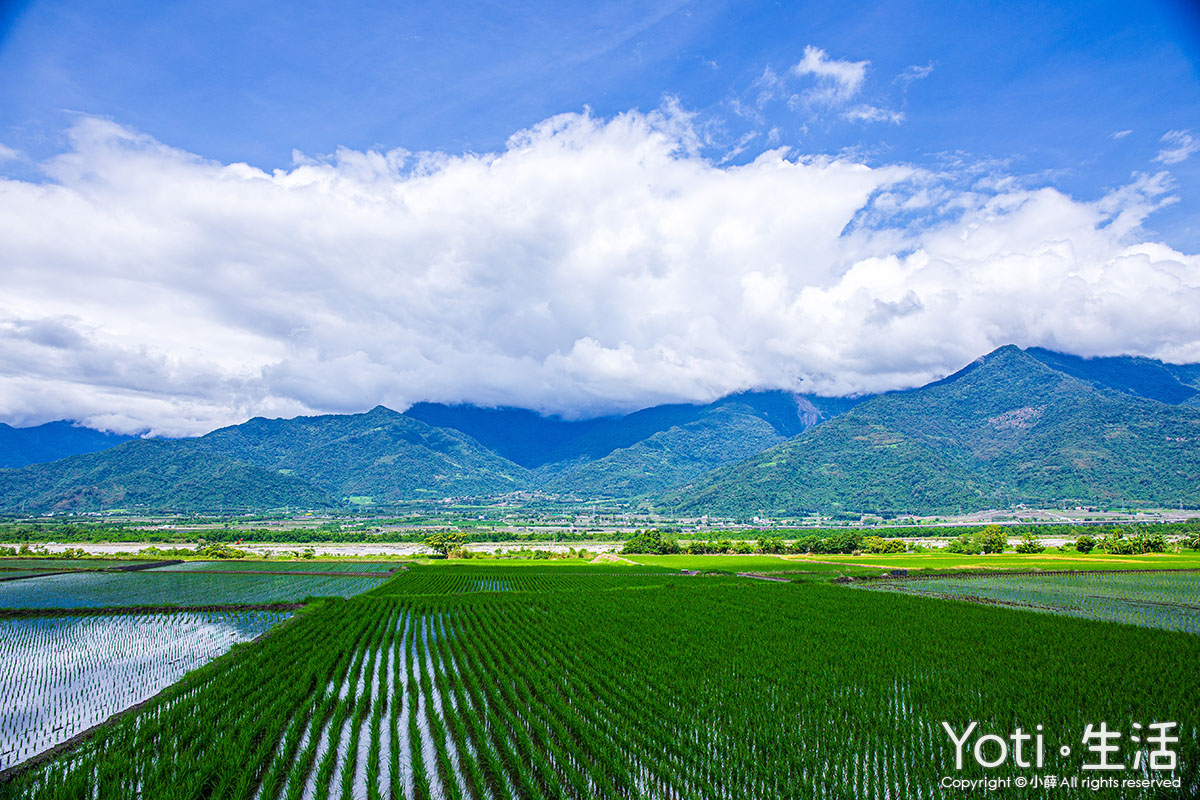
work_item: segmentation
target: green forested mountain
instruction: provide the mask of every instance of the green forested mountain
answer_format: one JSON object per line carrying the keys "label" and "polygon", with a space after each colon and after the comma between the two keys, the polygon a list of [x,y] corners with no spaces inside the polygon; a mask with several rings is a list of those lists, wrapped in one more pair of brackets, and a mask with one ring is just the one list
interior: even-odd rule
{"label": "green forested mountain", "polygon": [[1009,346],[979,359],[953,375],[920,388],[859,400],[821,398],[776,391],[743,392],[706,405],[667,404],[620,417],[571,422],[525,411],[421,404],[403,415],[380,406],[367,413],[272,420],[258,418],[193,439],[131,441],[111,449],[0,472],[0,511],[89,510],[118,507],[180,510],[338,506],[540,491],[571,501],[625,497],[666,511],[746,517],[791,515],[812,510],[923,512],[1059,502],[1146,505],[1200,504],[1200,409],[1196,403],[1197,369],[1139,358],[1087,359]]}
{"label": "green forested mountain", "polygon": [[17,428],[0,422],[0,468],[16,468],[35,463],[42,463],[78,454],[93,452],[113,447],[132,438],[131,436],[96,430],[64,420],[31,427]]}
{"label": "green forested mountain", "polygon": [[1056,370],[1027,352],[1008,345],[929,387],[871,398],[849,412],[743,462],[714,471],[662,503],[681,512],[740,515],[796,513],[809,510],[951,511],[960,508],[1002,507],[1018,503],[1046,505],[1063,501],[1163,505],[1200,502],[1200,410],[1132,396]]}
{"label": "green forested mountain", "polygon": [[436,428],[381,406],[364,414],[303,417],[287,420],[255,418],[244,424],[221,429],[198,439],[208,452],[301,477],[328,494],[333,501],[346,497],[369,497],[376,503],[461,496],[498,494],[525,487],[528,471],[482,446],[472,438],[452,429]]}
{"label": "green forested mountain", "polygon": [[746,408],[731,404],[708,410],[694,420],[659,431],[627,447],[619,448],[597,459],[590,459],[584,456],[543,466],[536,475],[539,484],[545,491],[582,497],[627,497],[651,494],[673,488],[718,466],[741,460],[786,440],[769,422]]}
{"label": "green forested mountain", "polygon": [[[606,457],[677,428],[686,428],[722,408],[733,408],[738,414],[751,416],[766,422],[779,437],[785,438],[798,434],[820,421],[843,412],[861,400],[857,398],[831,398],[794,394],[782,391],[748,391],[727,396],[709,404],[669,404],[654,406],[625,415],[579,420],[568,420],[515,408],[483,408],[469,405],[415,404],[404,414],[434,426],[454,429],[466,434],[502,456],[529,468],[556,465],[545,474],[556,476],[564,469]],[[713,461],[704,459],[713,466],[731,459]],[[706,442],[717,443],[709,437]]]}
{"label": "green forested mountain", "polygon": [[1194,405],[1200,396],[1200,364],[1181,365],[1166,363],[1143,357],[1124,356],[1087,358],[1030,347],[1025,352],[1050,367],[1092,384],[1135,396],[1175,405],[1183,404]]}
{"label": "green forested mountain", "polygon": [[304,417],[288,420],[255,419],[193,439],[132,441],[110,450],[15,470],[0,470],[0,508],[36,510],[86,510],[143,505],[153,508],[182,509],[312,507],[342,504],[352,498],[379,503],[469,495],[501,494],[525,486],[527,470],[497,455],[457,431],[435,428],[382,407],[363,414]]}
{"label": "green forested mountain", "polygon": [[105,451],[77,456],[15,470],[0,470],[0,507],[8,511],[89,511],[140,506],[181,511],[245,507],[273,508],[286,506],[319,507],[329,504],[325,493],[299,478],[232,459],[215,457],[196,444],[199,440],[134,440]]}

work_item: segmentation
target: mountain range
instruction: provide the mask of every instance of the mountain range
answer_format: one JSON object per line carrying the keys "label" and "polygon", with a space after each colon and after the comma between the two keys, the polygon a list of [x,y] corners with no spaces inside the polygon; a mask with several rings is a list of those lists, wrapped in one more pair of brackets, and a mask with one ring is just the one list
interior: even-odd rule
{"label": "mountain range", "polygon": [[22,467],[32,464],[51,461],[74,455],[94,452],[112,447],[136,437],[94,430],[68,421],[56,421],[33,427],[16,428],[0,422],[0,469]]}
{"label": "mountain range", "polygon": [[0,471],[0,511],[76,511],[109,508],[185,510],[308,508],[537,493],[537,497],[568,502],[607,500],[669,513],[747,518],[752,515],[793,516],[808,512],[938,512],[1024,504],[1200,505],[1200,365],[1174,365],[1140,357],[1082,358],[1041,349],[1004,346],[952,375],[916,389],[858,398],[830,398],[776,391],[742,392],[711,403],[654,406],[625,416],[572,421],[520,409],[418,403],[402,414],[381,406],[360,414],[253,420],[194,438],[114,440],[61,422],[80,437],[75,453],[43,464],[27,449]]}

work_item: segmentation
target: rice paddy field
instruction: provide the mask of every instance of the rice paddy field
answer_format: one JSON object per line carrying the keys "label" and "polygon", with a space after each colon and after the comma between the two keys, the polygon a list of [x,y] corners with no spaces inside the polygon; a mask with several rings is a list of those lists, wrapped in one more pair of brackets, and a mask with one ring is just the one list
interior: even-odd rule
{"label": "rice paddy field", "polygon": [[229,561],[190,561],[165,566],[155,569],[165,572],[209,572],[250,571],[273,572],[313,572],[386,574],[400,569],[404,566],[402,562],[317,561],[259,561],[231,560]]}
{"label": "rice paddy field", "polygon": [[[1082,554],[1075,552],[1046,552],[1039,554],[1021,554],[1006,552],[997,554],[965,555],[934,551],[933,552],[851,556],[843,555],[785,556],[779,557],[800,564],[822,563],[874,568],[882,570],[900,569],[934,571],[957,571],[968,570],[991,571],[1001,570],[1014,571],[1108,571],[1200,569],[1200,550],[1171,553],[1155,553],[1123,556],[1098,553]],[[685,556],[668,558],[690,558]]]}
{"label": "rice paddy field", "polygon": [[142,606],[197,606],[294,602],[310,596],[350,596],[378,586],[382,578],[375,576],[352,577],[309,575],[245,574],[213,574],[202,572],[168,572],[155,569],[135,572],[62,574],[0,583],[0,609],[58,609]]}
{"label": "rice paddy field", "polygon": [[109,718],[113,713],[145,700],[182,677],[186,672],[227,651],[233,644],[254,638],[289,615],[284,612],[245,612],[72,616],[0,620],[0,771],[40,753]]}
{"label": "rice paddy field", "polygon": [[1019,574],[957,575],[937,577],[871,581],[861,584],[865,588],[995,604],[1016,608],[1200,634],[1200,572],[1151,572],[1106,574],[1084,573],[1035,575]]}
{"label": "rice paddy field", "polygon": [[154,563],[146,560],[139,560],[84,558],[71,559],[63,558],[34,558],[6,557],[0,559],[0,574],[9,570],[103,570]]}
{"label": "rice paddy field", "polygon": [[1003,735],[1041,725],[1047,746],[1045,774],[1087,776],[1081,736],[1089,723],[1127,732],[1157,721],[1176,721],[1178,762],[1172,771],[1149,773],[1137,745],[1126,743],[1116,756],[1129,775],[1178,779],[1180,785],[1160,792],[1119,786],[1074,794],[1038,785],[995,797],[1190,797],[1200,794],[1200,672],[1200,635],[894,592],[866,591],[826,580],[768,581],[595,566],[504,565],[493,563],[416,565],[352,598],[321,600],[253,646],[238,648],[185,676],[139,710],[113,721],[73,749],[0,783],[0,798],[228,797],[278,800],[592,798],[865,798],[931,800],[979,795],[943,785],[942,778],[1030,776],[1010,761],[987,773],[970,763],[959,773],[942,722]]}

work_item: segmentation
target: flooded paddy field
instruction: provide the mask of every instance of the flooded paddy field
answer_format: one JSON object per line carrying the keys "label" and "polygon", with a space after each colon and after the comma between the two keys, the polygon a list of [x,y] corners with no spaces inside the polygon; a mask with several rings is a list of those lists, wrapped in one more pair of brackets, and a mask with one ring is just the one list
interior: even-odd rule
{"label": "flooded paddy field", "polygon": [[0,559],[0,577],[5,571],[14,570],[105,570],[153,564],[151,560],[133,560],[102,558],[34,558],[6,557]]}
{"label": "flooded paddy field", "polygon": [[63,616],[0,620],[0,772],[49,749],[126,709],[149,698],[195,668],[228,651],[233,644],[253,639],[290,615],[285,612],[251,611],[195,613]]}
{"label": "flooded paddy field", "polygon": [[889,579],[862,582],[864,588],[999,605],[1007,607],[1200,634],[1200,571],[1175,571],[1171,572],[1102,572],[1043,574],[1003,574],[955,575]]}
{"label": "flooded paddy field", "polygon": [[191,561],[160,567],[157,571],[166,572],[281,572],[304,573],[318,572],[331,573],[365,573],[379,575],[387,575],[403,568],[406,562],[316,561],[303,560],[299,561],[255,561],[238,559],[221,561]]}
{"label": "flooded paddy field", "polygon": [[294,602],[310,596],[331,596],[346,597],[377,587],[383,579],[377,576],[347,577],[335,575],[224,574],[201,572],[169,572],[156,569],[123,573],[76,573],[0,582],[0,609],[54,609],[138,606],[200,606]]}

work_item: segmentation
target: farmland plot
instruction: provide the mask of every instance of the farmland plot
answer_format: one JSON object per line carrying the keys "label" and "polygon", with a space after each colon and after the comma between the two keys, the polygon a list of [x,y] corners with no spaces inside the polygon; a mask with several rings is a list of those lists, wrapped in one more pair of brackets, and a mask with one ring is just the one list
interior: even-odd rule
{"label": "farmland plot", "polygon": [[[941,776],[954,773],[954,754],[939,723],[973,720],[991,731],[1043,725],[1049,743],[1077,742],[1085,724],[1101,720],[1128,731],[1134,722],[1179,721],[1181,766],[1200,759],[1200,688],[1193,679],[1200,638],[1174,632],[1134,628],[829,585],[665,576],[657,586],[631,578],[627,592],[578,576],[568,591],[458,591],[462,584],[445,582],[446,595],[411,593],[416,584],[401,577],[348,601],[329,601],[260,644],[185,679],[148,708],[104,731],[83,748],[0,786],[0,796],[43,798],[166,796],[254,797],[258,800],[528,798],[872,798],[938,800],[965,796],[939,784]],[[422,590],[432,589],[436,578],[471,577],[471,569],[430,570]],[[1140,789],[1090,792],[1088,797],[1147,797]],[[479,571],[478,581],[517,580],[523,575]],[[1079,774],[1082,753],[1060,762],[1060,771]],[[1185,796],[1200,790],[1194,774],[1183,774]],[[1097,674],[1121,692],[1092,691]],[[1022,798],[1064,796],[1031,788]],[[1011,763],[989,775],[1020,773]]]}
{"label": "farmland plot", "polygon": [[252,571],[275,572],[301,572],[358,573],[387,574],[400,569],[403,565],[399,562],[314,561],[252,561],[230,560],[228,561],[190,561],[159,568],[160,572],[223,572]]}
{"label": "farmland plot", "polygon": [[138,560],[83,558],[76,559],[60,558],[34,558],[6,557],[0,559],[0,571],[13,570],[105,570],[131,566],[154,563],[146,560]]}
{"label": "farmland plot", "polygon": [[299,575],[190,573],[148,570],[128,573],[81,573],[57,575],[0,583],[0,608],[54,609],[173,605],[178,606],[197,606],[291,602],[311,596],[350,596],[379,585],[384,578]]}
{"label": "farmland plot", "polygon": [[252,639],[289,615],[284,612],[197,613],[50,617],[0,620],[0,770],[6,769],[60,743],[116,713],[150,697],[196,667],[227,651],[235,643]]}
{"label": "farmland plot", "polygon": [[383,584],[375,593],[389,594],[422,595],[466,594],[481,592],[537,592],[617,590],[664,585],[669,582],[681,580],[693,580],[673,573],[659,572],[644,574],[615,574],[598,570],[590,572],[519,569],[510,569],[490,567],[414,569]]}
{"label": "farmland plot", "polygon": [[1032,575],[1006,575],[1000,574],[911,578],[865,582],[861,584],[866,588],[1002,605],[1015,608],[1196,633],[1200,633],[1200,572],[1094,573]]}

